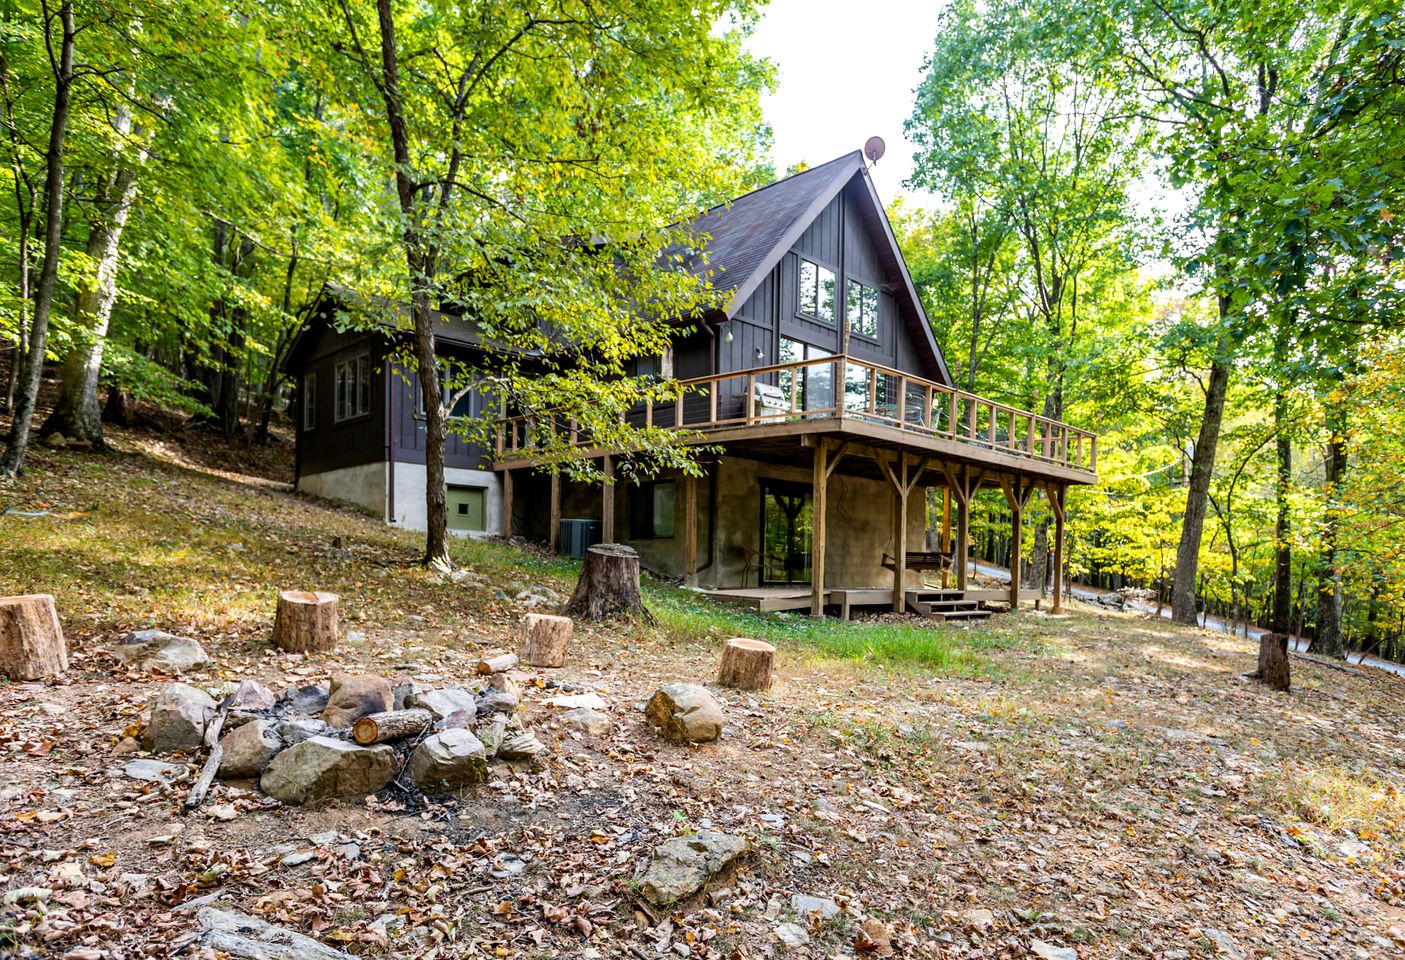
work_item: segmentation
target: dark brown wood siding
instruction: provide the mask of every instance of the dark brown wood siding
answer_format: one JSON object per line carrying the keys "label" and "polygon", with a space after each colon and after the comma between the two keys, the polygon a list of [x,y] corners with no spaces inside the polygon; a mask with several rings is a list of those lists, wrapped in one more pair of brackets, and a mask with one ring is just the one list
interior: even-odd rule
{"label": "dark brown wood siding", "polygon": [[[385,457],[384,382],[384,344],[380,338],[360,331],[339,331],[329,328],[323,330],[309,352],[309,360],[300,371],[295,387],[297,393],[298,473],[306,475],[382,461]],[[368,414],[334,423],[335,387],[334,377],[336,364],[366,353],[371,363],[371,392]],[[305,377],[315,373],[316,385],[314,400],[315,422],[310,430],[304,427],[303,413]]]}
{"label": "dark brown wood siding", "polygon": [[[425,460],[425,421],[421,412],[419,379],[413,371],[405,371],[403,376],[398,374],[391,377],[392,392],[389,415],[392,426],[393,448],[395,459],[399,462],[423,464]],[[445,462],[446,467],[474,469],[491,469],[490,451],[483,446],[466,443],[451,431],[446,439]],[[468,402],[470,415],[477,418],[497,416],[497,410],[488,410],[481,395],[476,392],[470,394]]]}

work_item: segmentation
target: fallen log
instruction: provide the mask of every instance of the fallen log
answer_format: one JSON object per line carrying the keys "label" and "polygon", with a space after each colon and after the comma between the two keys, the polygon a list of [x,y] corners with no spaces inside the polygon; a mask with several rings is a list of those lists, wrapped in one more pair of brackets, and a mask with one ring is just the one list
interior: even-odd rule
{"label": "fallen log", "polygon": [[519,659],[517,655],[512,653],[503,653],[480,659],[475,670],[481,675],[486,675],[504,672],[512,669],[518,665]]}
{"label": "fallen log", "polygon": [[408,708],[370,714],[360,718],[352,725],[352,735],[357,743],[365,746],[417,735],[428,729],[435,720],[431,711],[421,708]]}

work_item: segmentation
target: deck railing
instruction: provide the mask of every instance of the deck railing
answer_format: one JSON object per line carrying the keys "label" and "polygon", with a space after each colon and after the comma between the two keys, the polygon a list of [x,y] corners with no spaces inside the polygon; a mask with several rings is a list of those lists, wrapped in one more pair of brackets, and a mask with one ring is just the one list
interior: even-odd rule
{"label": "deck railing", "polygon": [[[1098,448],[1094,434],[1046,417],[850,356],[833,356],[767,366],[682,381],[679,397],[665,403],[646,402],[632,409],[626,419],[634,425],[710,432],[818,419],[851,420],[883,425],[905,433],[938,438],[1017,457],[1095,474]],[[519,416],[499,421],[496,446],[499,460],[526,458],[539,443],[539,430],[570,431],[570,442],[588,447],[591,439],[572,424]]]}

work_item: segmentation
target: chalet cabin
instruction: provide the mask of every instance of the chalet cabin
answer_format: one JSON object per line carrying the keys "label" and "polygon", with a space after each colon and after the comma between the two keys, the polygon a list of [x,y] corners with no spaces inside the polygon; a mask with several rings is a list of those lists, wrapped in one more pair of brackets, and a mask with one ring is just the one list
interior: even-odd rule
{"label": "chalet cabin", "polygon": [[[450,530],[469,535],[513,535],[578,546],[581,538],[631,544],[648,568],[758,609],[826,609],[879,604],[949,618],[979,614],[982,601],[1021,602],[1039,594],[1018,589],[967,590],[967,503],[982,487],[1002,490],[1014,518],[1012,555],[1019,557],[1020,512],[1035,492],[1048,498],[1055,520],[1055,569],[1061,569],[1066,489],[1096,481],[1096,438],[1071,426],[956,390],[860,154],[856,152],[771,184],[703,214],[696,225],[709,236],[707,269],[727,300],[675,342],[670,355],[639,363],[636,373],[669,373],[688,387],[680,401],[633,411],[635,422],[680,428],[723,453],[705,462],[705,476],[661,475],[642,483],[579,484],[534,469],[529,452],[533,426],[521,418],[500,418],[491,450],[448,439],[446,475]],[[305,326],[288,361],[297,386],[297,488],[314,495],[355,503],[396,526],[424,529],[424,428],[414,376],[390,368],[387,339],[374,332],[339,330],[333,318],[346,304],[329,295]],[[444,316],[439,350],[468,359],[485,348],[465,320]],[[929,550],[925,494],[939,487],[955,518]],[[619,453],[582,446],[580,456],[596,458],[611,479]],[[458,417],[498,416],[470,395],[452,413]],[[924,576],[940,571],[943,588],[924,587]],[[1056,577],[1052,602],[1058,608],[1061,588]]]}

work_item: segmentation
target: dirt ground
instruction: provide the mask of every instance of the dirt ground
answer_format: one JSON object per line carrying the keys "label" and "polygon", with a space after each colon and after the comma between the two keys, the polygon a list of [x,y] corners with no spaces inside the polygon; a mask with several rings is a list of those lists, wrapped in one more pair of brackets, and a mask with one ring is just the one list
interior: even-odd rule
{"label": "dirt ground", "polygon": [[[243,783],[218,784],[201,810],[186,815],[182,803],[201,758],[189,758],[187,779],[162,786],[126,778],[113,747],[140,727],[144,707],[169,678],[125,671],[106,653],[125,629],[155,625],[197,636],[216,664],[183,679],[210,688],[251,677],[276,689],[345,670],[447,683],[468,678],[482,652],[511,645],[525,586],[553,598],[569,590],[569,569],[511,545],[469,546],[470,586],[412,568],[413,540],[356,514],[222,475],[137,443],[114,456],[42,452],[30,477],[0,492],[2,505],[48,515],[0,518],[0,592],[47,590],[60,598],[73,664],[62,682],[0,684],[0,869],[8,901],[0,915],[0,954],[104,958],[170,955],[203,902],[253,914],[359,955],[397,957],[839,957],[885,954],[859,927],[878,920],[896,956],[1010,958],[1396,957],[1405,942],[1401,680],[1296,658],[1294,692],[1275,695],[1247,678],[1254,652],[1246,641],[1080,607],[1059,618],[1031,610],[997,618],[1010,643],[981,648],[981,668],[959,676],[921,663],[831,657],[798,638],[781,642],[777,683],[767,695],[720,691],[728,727],[715,745],[669,745],[644,726],[641,705],[662,682],[712,680],[722,637],[640,625],[581,629],[563,670],[524,670],[524,720],[551,748],[538,767],[494,764],[490,782],[462,797],[406,806],[393,795],[286,808]],[[662,911],[641,903],[632,881],[658,842],[706,827],[750,837],[755,851],[699,898]],[[343,643],[333,655],[292,656],[269,646],[270,596],[298,571],[344,596]],[[565,731],[542,701],[561,683],[599,692],[616,726],[602,738]],[[792,895],[831,897],[843,910],[829,920],[794,913]],[[776,937],[785,922],[804,927],[810,943],[790,948]],[[937,626],[955,644],[974,642],[961,626]]]}

